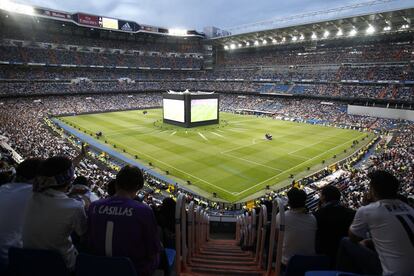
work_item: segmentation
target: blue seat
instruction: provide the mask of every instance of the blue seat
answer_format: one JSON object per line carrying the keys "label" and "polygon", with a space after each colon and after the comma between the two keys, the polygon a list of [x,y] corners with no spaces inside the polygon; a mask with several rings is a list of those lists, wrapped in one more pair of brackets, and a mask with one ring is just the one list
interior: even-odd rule
{"label": "blue seat", "polygon": [[305,276],[360,276],[360,274],[356,274],[348,272],[336,271],[309,271],[305,273]]}
{"label": "blue seat", "polygon": [[69,272],[63,259],[60,253],[53,251],[48,250],[32,249],[27,249],[11,247],[9,250],[9,269],[10,275],[17,276],[30,276],[34,275],[51,276],[61,275],[64,276],[69,276]]}
{"label": "blue seat", "polygon": [[124,276],[137,276],[137,274],[134,266],[130,259],[126,257],[112,257],[98,256],[83,254],[77,256],[75,272],[76,270],[76,276],[91,276],[95,275],[104,276],[111,276],[115,275]]}
{"label": "blue seat", "polygon": [[172,269],[174,264],[176,254],[176,250],[167,248],[165,250],[168,262],[168,265],[170,269]]}
{"label": "blue seat", "polygon": [[313,256],[295,255],[291,257],[286,268],[285,276],[304,276],[307,271],[324,270],[330,270],[330,260],[328,256],[321,255]]}

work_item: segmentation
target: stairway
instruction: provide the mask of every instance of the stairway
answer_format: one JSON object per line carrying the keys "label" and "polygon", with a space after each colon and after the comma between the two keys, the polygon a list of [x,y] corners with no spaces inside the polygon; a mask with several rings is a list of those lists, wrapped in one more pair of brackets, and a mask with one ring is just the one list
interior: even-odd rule
{"label": "stairway", "polygon": [[217,240],[211,239],[203,245],[198,253],[191,258],[191,263],[187,268],[186,272],[179,274],[187,276],[192,275],[197,275],[201,276],[206,275],[224,275],[228,276],[235,275],[243,275],[260,276],[264,275],[264,270],[260,269],[255,261],[251,251],[242,251],[235,240]]}

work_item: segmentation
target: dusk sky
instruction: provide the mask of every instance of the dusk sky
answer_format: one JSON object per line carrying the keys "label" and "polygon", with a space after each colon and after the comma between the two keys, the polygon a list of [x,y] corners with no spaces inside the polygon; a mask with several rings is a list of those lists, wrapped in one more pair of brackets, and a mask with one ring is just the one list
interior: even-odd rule
{"label": "dusk sky", "polygon": [[[71,12],[76,12],[78,11],[122,19],[132,20],[140,23],[171,28],[181,28],[201,30],[206,26],[216,26],[222,28],[251,23],[315,11],[321,11],[337,7],[346,6],[362,2],[358,0],[257,0],[147,0],[28,0],[20,0],[19,2]],[[401,7],[414,6],[413,0],[393,0],[382,7],[395,9]],[[365,12],[361,8],[358,12]]]}

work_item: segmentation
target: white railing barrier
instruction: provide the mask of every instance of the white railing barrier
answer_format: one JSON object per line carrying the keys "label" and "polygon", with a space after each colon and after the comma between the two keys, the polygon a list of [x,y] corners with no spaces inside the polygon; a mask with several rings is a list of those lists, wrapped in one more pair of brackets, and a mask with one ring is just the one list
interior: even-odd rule
{"label": "white railing barrier", "polygon": [[[280,268],[281,264],[283,243],[285,227],[285,211],[283,203],[278,197],[273,200],[272,207],[271,232],[270,232],[268,257],[267,264],[267,270],[266,275],[271,275],[280,276]],[[275,270],[273,274],[272,272],[273,252],[275,244],[276,234],[276,228],[278,230],[277,249],[276,251]],[[279,212],[280,216],[278,225],[276,225],[276,217]]]}

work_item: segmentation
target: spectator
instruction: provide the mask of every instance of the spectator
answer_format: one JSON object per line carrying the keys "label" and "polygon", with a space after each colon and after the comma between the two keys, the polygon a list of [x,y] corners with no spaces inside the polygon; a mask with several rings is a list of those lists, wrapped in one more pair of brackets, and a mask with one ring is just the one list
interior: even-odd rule
{"label": "spectator", "polygon": [[91,204],[89,209],[88,224],[88,229],[89,245],[94,254],[112,256],[124,256],[129,257],[134,264],[136,268],[138,275],[152,275],[153,271],[157,268],[160,250],[160,244],[155,217],[151,208],[144,204],[134,200],[138,191],[143,187],[144,181],[142,172],[139,168],[131,166],[126,166],[118,172],[116,179],[116,194],[109,198],[100,200]]}
{"label": "spectator", "polygon": [[[297,254],[304,255],[315,255],[315,236],[317,228],[317,223],[315,217],[306,211],[305,205],[307,196],[305,191],[293,188],[287,192],[288,200],[289,210],[285,212],[285,229],[283,247],[282,264],[287,265],[291,257]],[[276,216],[277,225],[279,225],[280,219],[280,214]]]}
{"label": "spectator", "polygon": [[39,165],[41,164],[42,160],[38,158],[34,158],[30,159],[27,159],[18,165],[16,169],[16,176],[13,182],[1,186],[0,189],[0,267],[8,264],[8,249],[11,247],[22,247],[22,230],[25,212],[27,203],[32,194],[32,184],[37,174]]}
{"label": "spectator", "polygon": [[39,173],[34,183],[34,191],[33,195],[29,201],[23,229],[23,247],[28,248],[54,250],[61,253],[69,269],[74,269],[76,257],[78,253],[73,243],[70,235],[74,232],[79,236],[86,234],[86,216],[83,203],[77,200],[68,197],[66,194],[74,178],[74,170],[72,162],[69,158],[62,156],[56,156],[47,159],[39,168]]}
{"label": "spectator", "polygon": [[[344,239],[341,245],[338,257],[338,268],[360,273],[373,274],[378,274],[382,271],[383,275],[411,275],[414,271],[414,264],[413,260],[414,252],[414,209],[398,199],[399,182],[390,172],[378,170],[371,173],[368,176],[370,180],[369,186],[370,188],[368,196],[373,202],[358,209],[353,222],[349,230],[349,239]],[[371,239],[367,239],[370,232]]]}
{"label": "spectator", "polygon": [[77,197],[81,197],[79,198],[85,197],[89,200],[87,201],[93,202],[99,200],[99,198],[95,193],[91,191],[91,184],[89,180],[84,176],[78,176],[74,181],[70,192],[70,196]]}
{"label": "spectator", "polygon": [[335,267],[336,256],[341,239],[347,236],[348,229],[351,224],[355,214],[353,210],[343,206],[340,204],[341,194],[337,187],[330,185],[325,187],[321,190],[320,201],[320,207],[314,214],[317,221],[318,228],[316,234],[316,253],[326,255],[330,257],[333,268]]}

